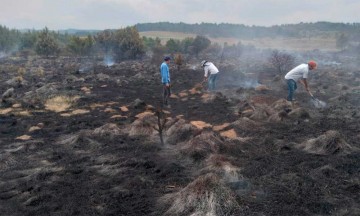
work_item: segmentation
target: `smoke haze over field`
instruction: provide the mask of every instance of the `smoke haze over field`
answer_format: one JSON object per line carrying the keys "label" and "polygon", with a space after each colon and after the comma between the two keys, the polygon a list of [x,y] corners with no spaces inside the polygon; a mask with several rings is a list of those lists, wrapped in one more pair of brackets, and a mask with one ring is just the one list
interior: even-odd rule
{"label": "smoke haze over field", "polygon": [[281,0],[259,0],[249,1],[243,0],[235,1],[225,0],[221,1],[213,0],[180,0],[178,1],[146,0],[34,0],[30,1],[24,0],[0,0],[0,24],[13,28],[31,28],[40,29],[47,25],[50,29],[65,29],[69,28],[88,29],[96,29],[119,28],[139,23],[167,21],[172,22],[199,23],[203,22],[216,23],[229,23],[266,26],[280,24],[323,21],[338,22],[360,22],[360,14],[357,12],[360,7],[360,2],[356,0],[319,0],[315,1],[307,0],[297,1]]}

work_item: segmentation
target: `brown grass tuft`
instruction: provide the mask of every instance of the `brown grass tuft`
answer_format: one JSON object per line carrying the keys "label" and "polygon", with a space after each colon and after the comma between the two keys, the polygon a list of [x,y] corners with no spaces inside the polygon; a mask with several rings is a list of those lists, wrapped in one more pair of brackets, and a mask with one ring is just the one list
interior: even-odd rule
{"label": "brown grass tuft", "polygon": [[190,140],[182,147],[181,152],[184,154],[189,156],[195,160],[201,160],[207,157],[209,154],[218,152],[220,145],[224,143],[220,139],[214,135],[214,132],[210,131],[212,132],[204,132]]}
{"label": "brown grass tuft", "polygon": [[271,107],[275,110],[278,111],[282,111],[287,109],[291,109],[292,107],[292,106],[291,102],[288,101],[284,99],[282,99],[275,101],[272,105],[271,103]]}
{"label": "brown grass tuft", "polygon": [[105,136],[114,137],[122,134],[122,132],[120,128],[115,124],[111,123],[109,123],[95,129],[92,133],[92,135],[101,136]]}
{"label": "brown grass tuft", "polygon": [[221,136],[231,139],[236,139],[238,136],[235,130],[233,129],[229,129],[231,130],[224,131],[220,133]]}
{"label": "brown grass tuft", "polygon": [[169,127],[166,132],[166,141],[168,144],[175,145],[182,142],[189,140],[194,134],[195,133],[199,131],[196,127],[188,123],[183,119],[179,119],[179,120]]}
{"label": "brown grass tuft", "polygon": [[132,136],[147,135],[145,136],[153,135],[157,131],[153,128],[157,126],[157,117],[153,115],[154,114],[149,112],[145,112],[136,116],[138,119],[133,122],[130,127],[129,135]]}
{"label": "brown grass tuft", "polygon": [[180,191],[174,194],[167,195],[161,200],[164,204],[170,206],[167,210],[164,215],[168,216],[171,215],[204,215],[208,216],[227,215],[234,215],[239,206],[236,200],[236,195],[227,187],[225,185],[217,175],[213,174],[207,174],[199,177],[184,188]]}
{"label": "brown grass tuft", "polygon": [[56,112],[62,112],[67,110],[80,98],[77,96],[72,96],[74,97],[66,96],[56,96],[45,101],[45,108],[48,110]]}
{"label": "brown grass tuft", "polygon": [[263,128],[261,124],[261,123],[256,122],[248,118],[244,117],[236,121],[231,124],[232,126],[245,131],[257,131],[262,129]]}
{"label": "brown grass tuft", "polygon": [[215,173],[221,177],[226,183],[231,182],[236,182],[243,178],[240,174],[240,168],[235,166],[230,162],[230,158],[228,156],[216,154],[213,154],[207,158],[205,162],[206,164],[206,168],[202,171],[208,172]]}
{"label": "brown grass tuft", "polygon": [[260,106],[256,108],[256,109],[253,113],[249,118],[253,120],[260,121],[264,121],[268,119],[273,113],[270,107],[264,105],[262,106],[260,108]]}
{"label": "brown grass tuft", "polygon": [[342,137],[340,133],[338,131],[330,130],[316,138],[310,139],[298,145],[297,148],[312,154],[326,155],[330,155],[342,153],[346,154],[351,152],[353,150],[352,146],[347,143]]}
{"label": "brown grass tuft", "polygon": [[302,108],[298,108],[293,110],[289,113],[288,112],[288,116],[293,119],[306,119],[310,118],[310,114],[309,113],[306,109]]}
{"label": "brown grass tuft", "polygon": [[197,128],[199,129],[210,128],[212,127],[212,125],[208,123],[201,121],[191,121],[190,124],[191,124]]}

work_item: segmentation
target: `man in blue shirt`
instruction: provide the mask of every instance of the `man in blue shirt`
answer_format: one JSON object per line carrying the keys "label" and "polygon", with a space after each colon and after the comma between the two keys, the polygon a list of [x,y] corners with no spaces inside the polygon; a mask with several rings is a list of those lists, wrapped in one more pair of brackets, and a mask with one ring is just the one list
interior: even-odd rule
{"label": "man in blue shirt", "polygon": [[170,62],[171,58],[168,56],[167,55],[164,59],[164,61],[161,65],[160,68],[162,84],[163,84],[163,101],[164,105],[168,106],[168,98],[169,98],[171,94],[170,85],[170,77],[169,68],[168,66]]}

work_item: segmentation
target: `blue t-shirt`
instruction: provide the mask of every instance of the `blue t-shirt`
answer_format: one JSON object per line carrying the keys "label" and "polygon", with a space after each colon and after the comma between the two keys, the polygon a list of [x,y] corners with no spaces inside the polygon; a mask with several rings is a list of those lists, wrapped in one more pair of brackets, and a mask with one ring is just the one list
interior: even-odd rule
{"label": "blue t-shirt", "polygon": [[167,84],[170,83],[170,77],[169,68],[167,64],[165,63],[167,62],[163,62],[160,67],[161,76],[162,82],[163,84]]}

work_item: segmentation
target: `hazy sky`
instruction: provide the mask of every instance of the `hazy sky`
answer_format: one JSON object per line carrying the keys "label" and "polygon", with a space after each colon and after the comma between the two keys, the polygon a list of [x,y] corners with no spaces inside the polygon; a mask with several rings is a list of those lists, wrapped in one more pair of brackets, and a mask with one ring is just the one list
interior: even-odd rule
{"label": "hazy sky", "polygon": [[266,26],[291,23],[324,21],[339,22],[360,22],[360,0],[354,0],[104,0],[103,0],[0,0],[0,24],[13,28],[31,28],[40,29],[46,26],[52,29],[65,29],[69,28],[88,29],[96,29],[119,28],[138,23],[166,21],[173,22],[198,23],[204,22],[215,23],[228,23]]}

